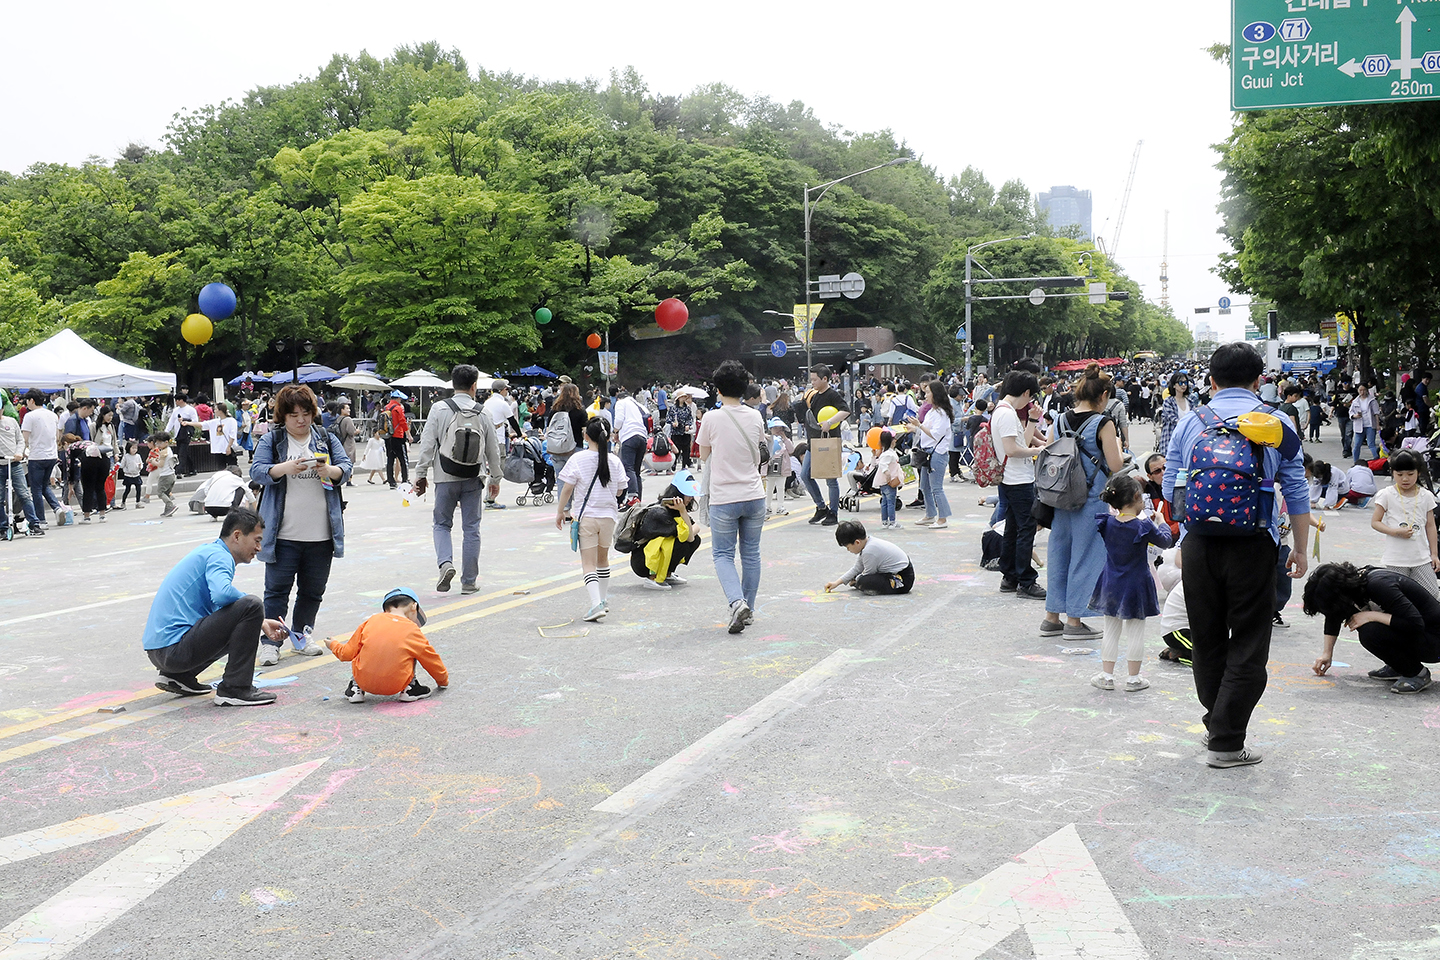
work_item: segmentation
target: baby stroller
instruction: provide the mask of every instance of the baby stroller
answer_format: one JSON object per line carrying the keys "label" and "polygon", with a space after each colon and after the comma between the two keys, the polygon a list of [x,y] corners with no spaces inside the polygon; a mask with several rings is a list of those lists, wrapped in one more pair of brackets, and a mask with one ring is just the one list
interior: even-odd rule
{"label": "baby stroller", "polygon": [[525,506],[528,499],[530,505],[537,506],[554,502],[555,473],[544,452],[542,439],[537,437],[524,437],[513,442],[503,464],[503,475],[506,480],[527,485],[527,490],[515,498],[517,506]]}
{"label": "baby stroller", "polygon": [[869,464],[865,463],[860,453],[852,449],[846,449],[846,475],[850,483],[850,489],[840,498],[839,508],[853,513],[859,511],[861,498],[867,495],[878,495],[880,490],[874,485],[877,469],[873,459]]}

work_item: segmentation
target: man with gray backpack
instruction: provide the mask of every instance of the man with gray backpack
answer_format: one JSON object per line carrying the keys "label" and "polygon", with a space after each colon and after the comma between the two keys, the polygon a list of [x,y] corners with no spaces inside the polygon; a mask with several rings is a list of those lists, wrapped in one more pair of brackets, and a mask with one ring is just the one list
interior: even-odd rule
{"label": "man with gray backpack", "polygon": [[416,496],[423,496],[428,486],[428,475],[433,472],[436,486],[433,513],[433,537],[439,570],[436,590],[447,592],[455,576],[452,532],[455,507],[460,506],[462,523],[461,593],[470,595],[478,591],[481,507],[482,467],[488,467],[487,499],[494,500],[499,494],[502,466],[499,441],[493,421],[477,403],[476,394],[479,371],[474,365],[460,364],[452,369],[454,396],[432,407],[422,435],[414,488]]}

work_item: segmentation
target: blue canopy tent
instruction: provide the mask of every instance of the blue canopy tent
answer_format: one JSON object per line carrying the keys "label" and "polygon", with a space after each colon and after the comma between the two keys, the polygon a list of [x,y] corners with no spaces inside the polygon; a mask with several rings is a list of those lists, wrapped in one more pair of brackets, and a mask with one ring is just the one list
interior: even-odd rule
{"label": "blue canopy tent", "polygon": [[551,379],[557,379],[558,375],[544,368],[537,365],[531,365],[512,373],[504,374],[505,377],[535,377]]}
{"label": "blue canopy tent", "polygon": [[[300,365],[298,382],[303,384],[326,382],[337,379],[341,376],[339,372],[327,366],[313,363]],[[282,371],[274,374],[269,382],[276,384],[288,384],[294,379],[292,371]]]}
{"label": "blue canopy tent", "polygon": [[268,383],[272,382],[270,377],[263,373],[247,371],[236,377],[228,381],[228,386],[238,386],[248,380],[254,383]]}

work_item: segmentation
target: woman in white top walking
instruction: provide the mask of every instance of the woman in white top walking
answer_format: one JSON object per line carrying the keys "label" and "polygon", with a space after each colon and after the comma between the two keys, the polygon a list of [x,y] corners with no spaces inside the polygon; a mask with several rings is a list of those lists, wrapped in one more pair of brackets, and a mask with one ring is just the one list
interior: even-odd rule
{"label": "woman in white top walking", "polygon": [[945,471],[950,449],[953,426],[953,410],[950,399],[941,380],[931,380],[925,385],[929,395],[929,407],[923,421],[912,416],[905,419],[907,423],[919,429],[923,439],[918,440],[917,445],[928,460],[928,470],[925,475],[924,495],[925,518],[917,522],[917,527],[946,528],[951,510],[944,487]]}
{"label": "woman in white top walking", "polygon": [[579,551],[583,579],[590,598],[590,607],[582,618],[593,623],[608,614],[609,548],[613,541],[618,518],[617,499],[627,486],[628,480],[623,464],[618,456],[610,452],[610,428],[607,421],[597,418],[589,421],[585,429],[586,449],[570,456],[557,477],[562,487],[556,501],[556,528],[564,529],[568,506],[579,533],[572,538],[572,546]]}

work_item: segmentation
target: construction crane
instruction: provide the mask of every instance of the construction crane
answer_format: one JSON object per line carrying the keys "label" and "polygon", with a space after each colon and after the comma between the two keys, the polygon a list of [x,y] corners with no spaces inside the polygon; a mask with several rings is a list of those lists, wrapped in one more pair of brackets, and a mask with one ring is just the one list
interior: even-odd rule
{"label": "construction crane", "polygon": [[1167,209],[1164,214],[1164,228],[1162,250],[1162,260],[1160,266],[1160,273],[1161,291],[1159,299],[1159,303],[1162,308],[1169,308],[1168,287],[1168,224],[1169,212]]}
{"label": "construction crane", "polygon": [[1135,149],[1114,231],[1109,257],[1113,259],[1117,257],[1121,234],[1130,199],[1143,140],[1139,140]]}

